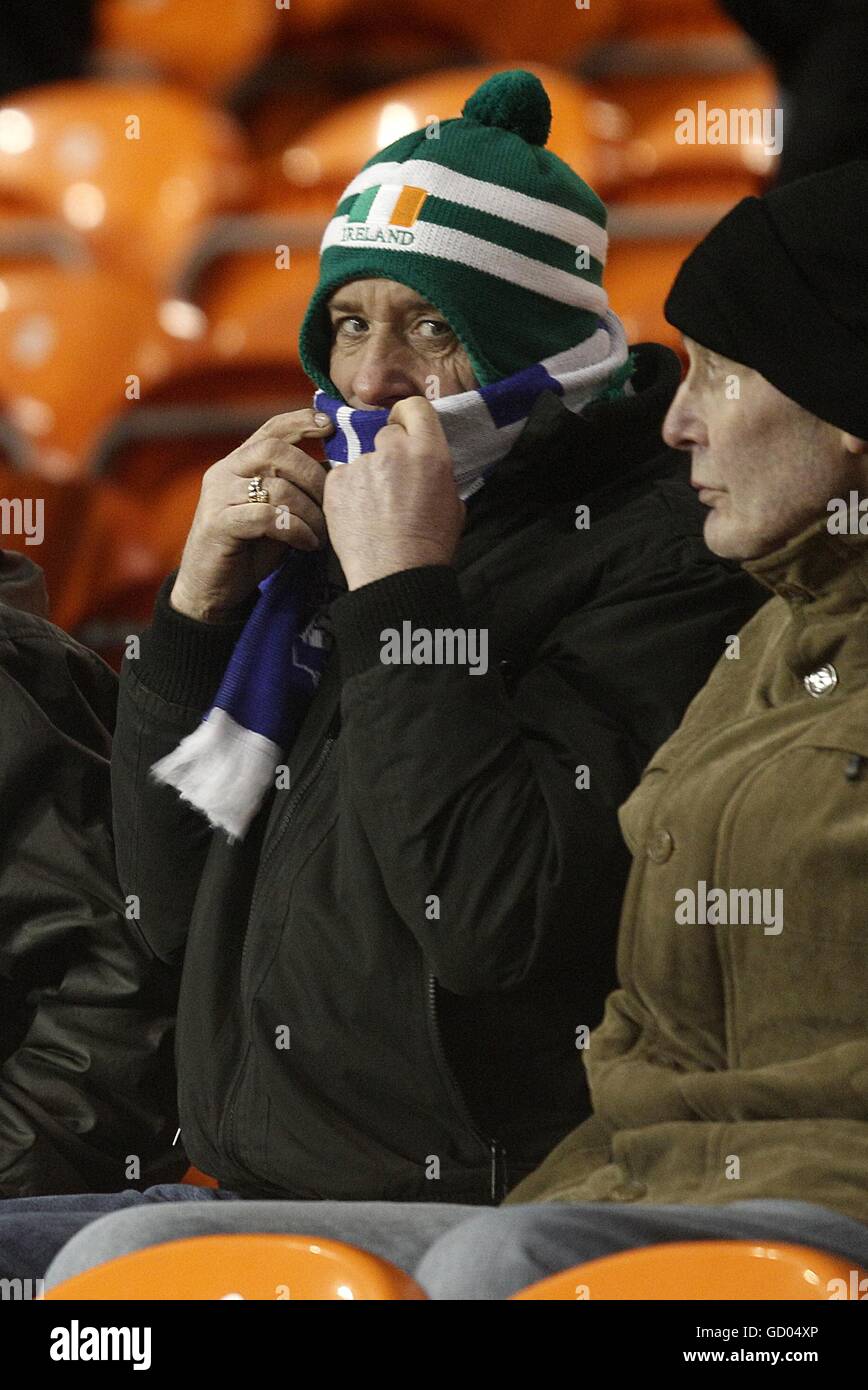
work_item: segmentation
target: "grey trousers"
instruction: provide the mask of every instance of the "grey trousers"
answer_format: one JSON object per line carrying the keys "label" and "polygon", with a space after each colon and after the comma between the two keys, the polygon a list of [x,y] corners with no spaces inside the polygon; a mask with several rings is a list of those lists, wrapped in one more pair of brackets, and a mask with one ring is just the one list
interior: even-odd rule
{"label": "grey trousers", "polygon": [[179,1204],[163,1201],[130,1207],[87,1224],[63,1247],[46,1272],[47,1287],[104,1261],[152,1244],[199,1235],[250,1232],[292,1233],[341,1239],[388,1259],[416,1277],[431,1298],[443,1300],[500,1300],[537,1280],[578,1263],[627,1249],[670,1241],[713,1239],[744,1239],[798,1243],[841,1255],[856,1268],[868,1267],[868,1226],[823,1207],[803,1202],[771,1200],[735,1202],[724,1206],[633,1206],[611,1203],[575,1204],[529,1204],[498,1208],[438,1204],[396,1203],[197,1200]]}

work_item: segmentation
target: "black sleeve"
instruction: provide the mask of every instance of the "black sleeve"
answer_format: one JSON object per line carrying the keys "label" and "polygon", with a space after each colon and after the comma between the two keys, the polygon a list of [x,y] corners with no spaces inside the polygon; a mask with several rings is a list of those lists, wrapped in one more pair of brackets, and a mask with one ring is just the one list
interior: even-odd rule
{"label": "black sleeve", "polygon": [[147,949],[134,921],[127,920],[117,882],[111,828],[108,756],[117,682],[108,667],[48,624],[25,617],[14,631],[7,622],[0,645],[0,954],[0,1195],[7,1197],[110,1189],[181,1176],[186,1159],[171,1145],[177,1122],[172,1044],[177,980]]}
{"label": "black sleeve", "polygon": [[192,910],[213,833],[207,818],[182,800],[175,788],[154,782],[148,769],[197,727],[213,701],[233,649],[258,596],[241,605],[230,621],[217,624],[199,622],[177,612],[168,602],[175,576],[172,572],[163,583],[156,602],[152,624],[142,638],[140,658],[124,660],[121,674],[116,731],[112,755],[112,782],[118,874],[124,893],[139,897],[142,931],[151,948],[164,962],[178,960],[183,951]]}

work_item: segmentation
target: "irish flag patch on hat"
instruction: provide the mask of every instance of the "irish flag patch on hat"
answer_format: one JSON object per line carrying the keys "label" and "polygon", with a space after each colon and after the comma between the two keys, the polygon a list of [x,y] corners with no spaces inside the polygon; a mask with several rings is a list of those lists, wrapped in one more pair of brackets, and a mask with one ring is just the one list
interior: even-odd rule
{"label": "irish flag patch on hat", "polygon": [[[416,221],[428,196],[427,190],[409,184],[383,183],[363,190],[357,195],[348,211],[342,241],[396,241],[402,244],[410,244],[415,238],[397,235],[402,231],[406,234]],[[395,235],[389,235],[390,229]]]}

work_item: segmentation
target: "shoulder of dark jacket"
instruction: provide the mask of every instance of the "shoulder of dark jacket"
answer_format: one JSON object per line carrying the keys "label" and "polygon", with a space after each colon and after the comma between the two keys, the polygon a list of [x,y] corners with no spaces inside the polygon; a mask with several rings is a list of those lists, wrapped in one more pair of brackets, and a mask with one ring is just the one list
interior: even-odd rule
{"label": "shoulder of dark jacket", "polygon": [[78,715],[84,705],[110,735],[114,729],[118,684],[116,674],[98,654],[75,640],[72,636],[43,617],[10,606],[0,600],[0,668],[7,677],[0,699],[10,700],[15,687],[42,708],[48,718],[60,728],[82,728]]}

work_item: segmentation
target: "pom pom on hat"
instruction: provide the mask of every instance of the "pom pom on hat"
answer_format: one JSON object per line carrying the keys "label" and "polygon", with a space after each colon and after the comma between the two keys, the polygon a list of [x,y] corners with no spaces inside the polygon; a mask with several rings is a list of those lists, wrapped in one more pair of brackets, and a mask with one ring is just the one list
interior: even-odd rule
{"label": "pom pom on hat", "polygon": [[552,117],[550,100],[540,79],[526,70],[515,69],[497,73],[482,84],[467,101],[462,110],[463,118],[481,125],[503,129],[517,135],[532,145],[545,146],[550,133]]}

